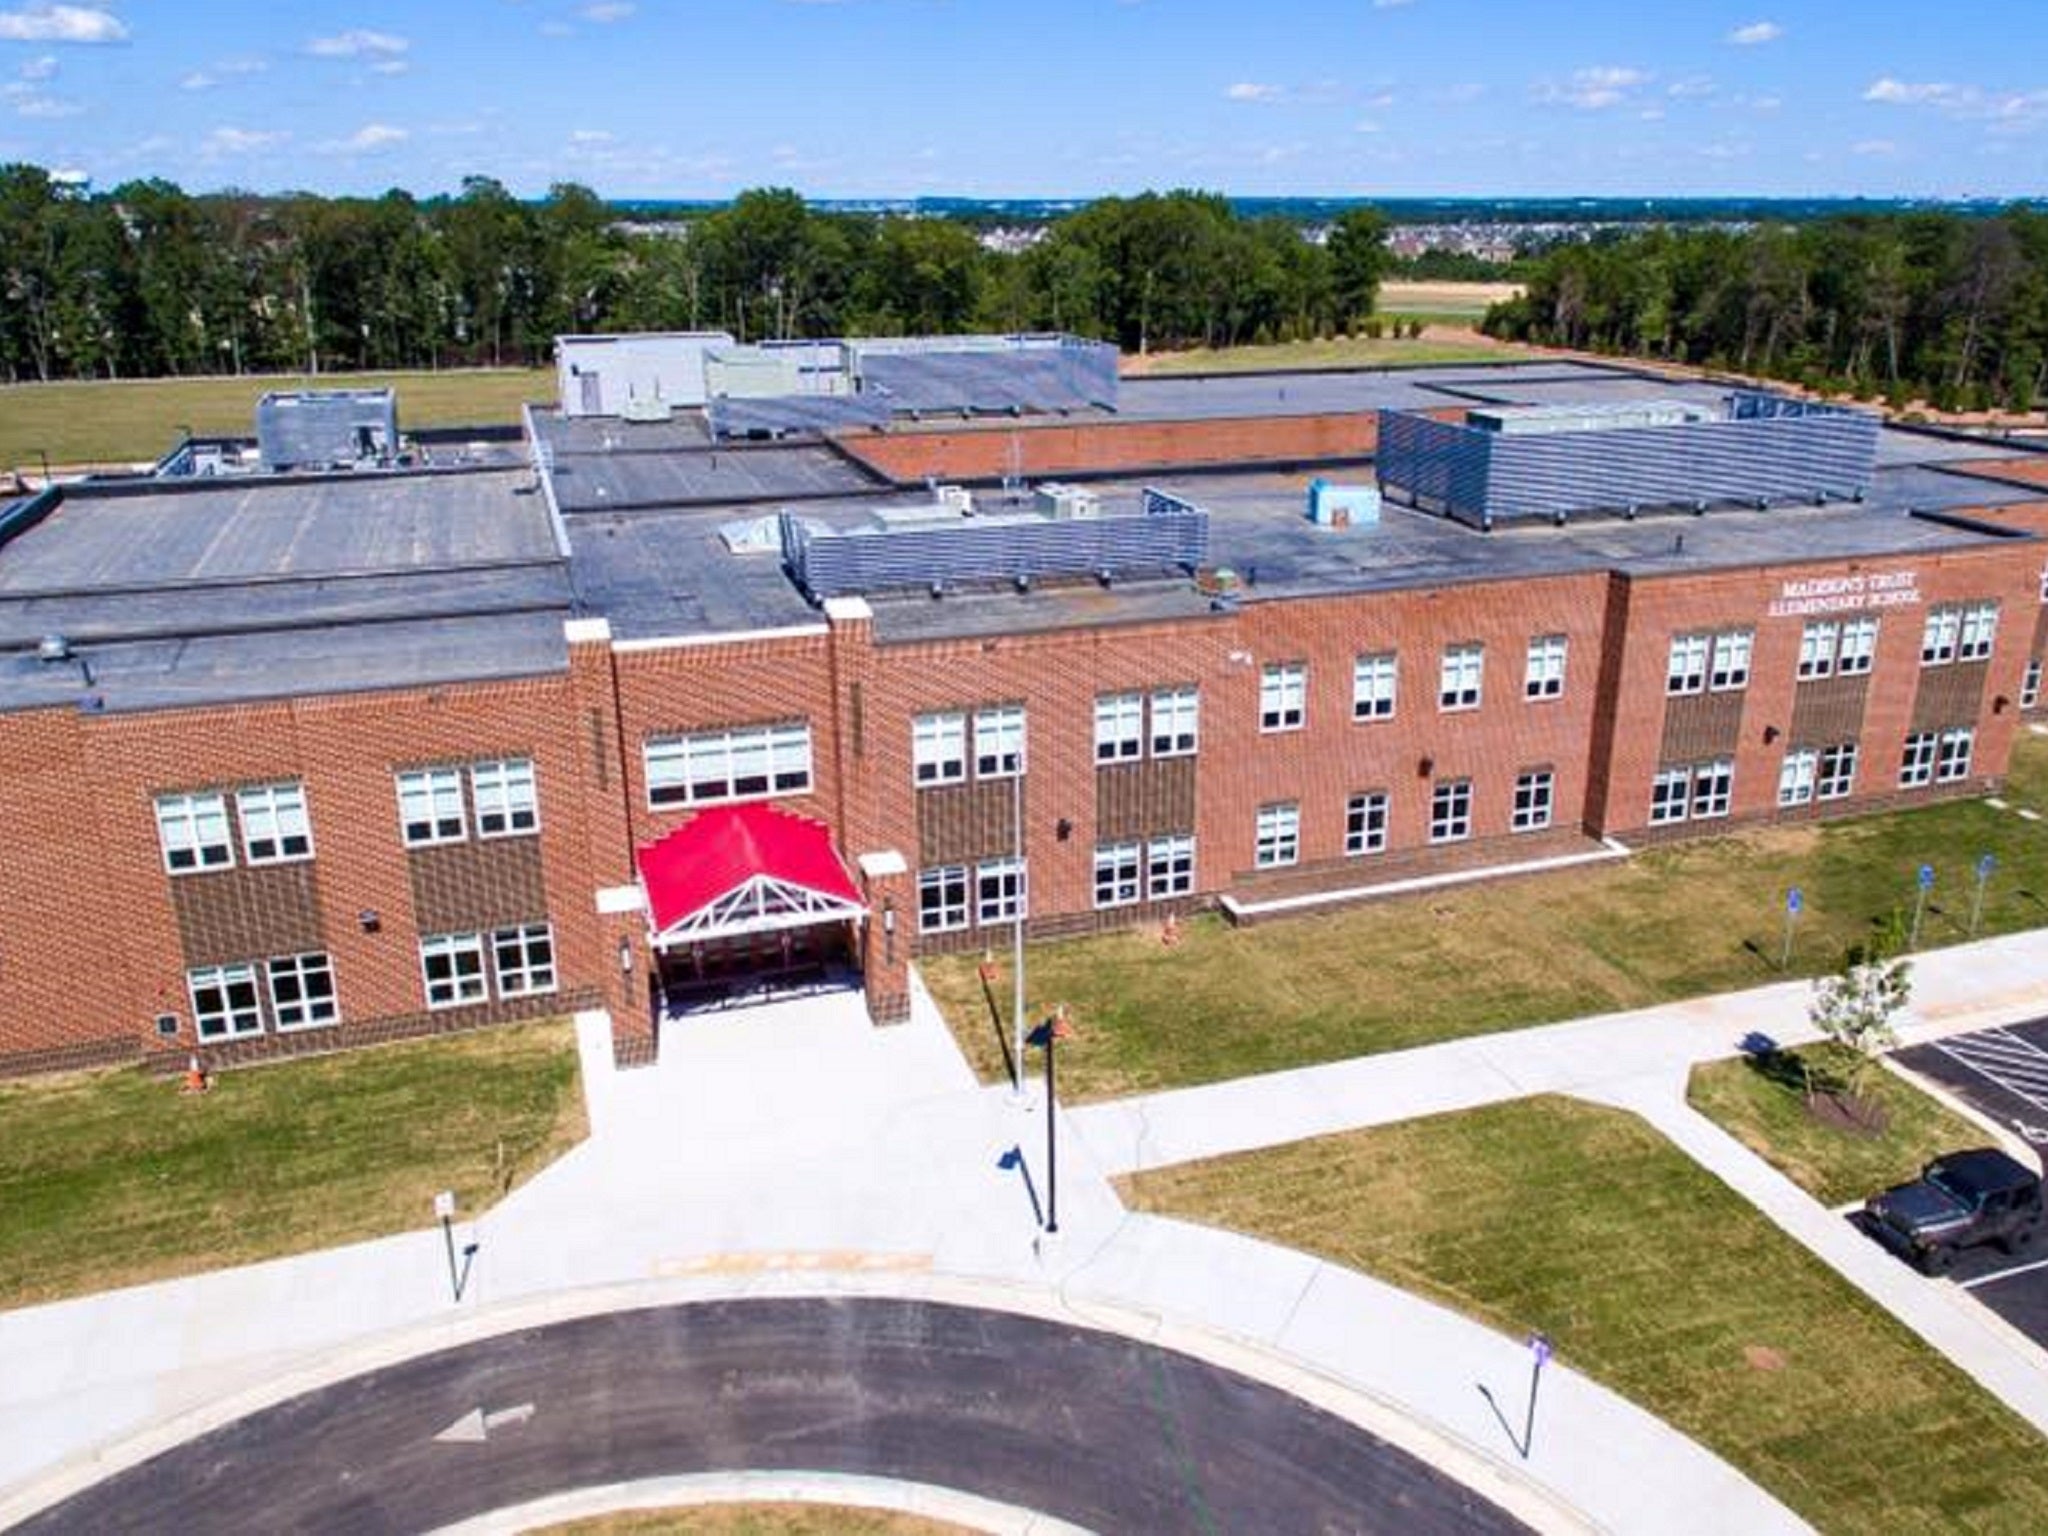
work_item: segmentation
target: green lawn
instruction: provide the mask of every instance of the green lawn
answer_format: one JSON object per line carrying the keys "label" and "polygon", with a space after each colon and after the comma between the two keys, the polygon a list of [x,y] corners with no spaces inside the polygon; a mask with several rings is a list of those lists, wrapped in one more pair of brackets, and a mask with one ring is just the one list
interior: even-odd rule
{"label": "green lawn", "polygon": [[[1474,362],[1501,362],[1532,354],[1521,347],[1481,340],[1465,341],[1337,338],[1323,340],[1215,349],[1198,348],[1125,359],[1126,374],[1158,375],[1300,369],[1332,369]],[[1402,319],[1427,317],[1402,315]]]}
{"label": "green lawn", "polygon": [[[1792,964],[1797,975],[1831,970],[1897,906],[1911,907],[1917,866],[1933,863],[1938,883],[1922,929],[1922,948],[1966,939],[1972,867],[1981,851],[1998,855],[1979,930],[1990,935],[2048,923],[2048,887],[2041,882],[2048,827],[1971,801],[1904,812],[1751,832],[1648,850],[1626,860],[1508,881],[1454,887],[1240,929],[1215,916],[1185,924],[1183,942],[1167,949],[1152,928],[1032,946],[1027,967],[1030,1018],[1066,1003],[1080,1034],[1061,1055],[1061,1084],[1077,1101],[1198,1083],[1779,981],[1784,892],[1797,884],[1806,896]],[[924,960],[920,969],[977,1069],[992,1082],[1007,1069],[971,955]],[[2026,734],[2015,749],[2008,799],[2048,807],[2048,741]],[[995,996],[1008,1011],[1007,950],[1000,951]]]}
{"label": "green lawn", "polygon": [[1876,1067],[1869,1070],[1856,1092],[1879,1108],[1881,1124],[1860,1129],[1818,1116],[1809,1108],[1801,1062],[1810,1063],[1819,1082],[1846,1082],[1854,1057],[1838,1046],[1826,1045],[1698,1065],[1691,1071],[1687,1101],[1828,1206],[1842,1205],[1913,1177],[1937,1154],[1987,1142],[1987,1133],[1899,1077]]}
{"label": "green lawn", "polygon": [[416,1042],[223,1073],[205,1095],[182,1095],[177,1084],[130,1068],[0,1085],[0,1307],[9,1307],[339,1244],[431,1224],[434,1192],[453,1188],[464,1212],[479,1211],[583,1137],[586,1131],[572,1029],[559,1021]]}
{"label": "green lawn", "polygon": [[265,391],[311,387],[330,388],[394,387],[402,429],[517,423],[521,402],[552,400],[557,389],[552,369],[466,369],[436,372],[334,373],[317,376],[258,376],[75,382],[0,386],[0,476],[15,468],[39,475],[42,454],[55,466],[153,461],[176,445],[184,426],[199,434],[253,436],[255,402]]}
{"label": "green lawn", "polygon": [[1562,1361],[1595,1377],[1707,1445],[1823,1531],[2034,1532],[2048,1528],[2042,1437],[1634,1116],[1558,1098],[1537,1098],[1146,1173],[1121,1182],[1129,1204],[1302,1248],[1444,1302],[1516,1338],[1538,1329],[1551,1337]]}

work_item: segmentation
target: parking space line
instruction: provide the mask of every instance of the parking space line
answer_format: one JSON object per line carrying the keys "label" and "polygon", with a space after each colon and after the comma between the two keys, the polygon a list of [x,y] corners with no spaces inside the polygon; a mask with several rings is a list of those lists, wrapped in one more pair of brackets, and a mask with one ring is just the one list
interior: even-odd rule
{"label": "parking space line", "polygon": [[2032,1262],[1973,1278],[1959,1283],[1961,1289],[1974,1289],[1981,1286],[2043,1269],[2048,1267],[2048,1257]]}
{"label": "parking space line", "polygon": [[1996,1028],[1973,1035],[1936,1043],[1936,1050],[2036,1109],[2048,1114],[2048,1053],[2025,1039]]}

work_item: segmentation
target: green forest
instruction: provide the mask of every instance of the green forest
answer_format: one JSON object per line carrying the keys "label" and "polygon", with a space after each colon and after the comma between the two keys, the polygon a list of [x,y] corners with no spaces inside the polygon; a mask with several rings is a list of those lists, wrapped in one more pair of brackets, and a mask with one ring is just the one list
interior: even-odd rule
{"label": "green forest", "polygon": [[757,189],[675,226],[631,226],[587,187],[559,184],[541,201],[520,201],[496,180],[470,178],[456,197],[191,194],[158,179],[82,194],[30,165],[0,167],[0,381],[500,365],[544,360],[557,333],[636,329],[724,329],[743,339],[1055,328],[1115,341],[1128,350],[1275,341],[1332,334],[1369,316],[1386,259],[1384,218],[1369,208],[1343,214],[1322,246],[1283,217],[1240,217],[1221,196],[1183,191],[1095,201],[1052,225],[1039,243],[1017,254],[984,250],[970,226],[940,218],[882,217],[816,210],[788,189]]}
{"label": "green forest", "polygon": [[2048,214],[2020,206],[1988,217],[1929,212],[1837,217],[1796,225],[1760,225],[1746,230],[1658,228],[1607,242],[1559,248],[1532,264],[1524,296],[1490,310],[1485,327],[1498,337],[1721,368],[1902,405],[1924,399],[1940,409],[2031,409],[2048,394]]}

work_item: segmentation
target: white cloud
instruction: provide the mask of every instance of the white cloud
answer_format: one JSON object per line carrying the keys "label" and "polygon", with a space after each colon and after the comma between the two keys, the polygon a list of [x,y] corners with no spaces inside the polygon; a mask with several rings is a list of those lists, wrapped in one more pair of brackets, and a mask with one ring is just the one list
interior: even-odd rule
{"label": "white cloud", "polygon": [[1876,80],[1863,92],[1863,101],[1895,106],[1927,108],[1954,119],[1987,122],[1995,133],[2025,132],[2048,121],[2048,89],[2014,92],[1992,92],[1973,85],[1944,82],[1909,82],[1886,76]]}
{"label": "white cloud", "polygon": [[1413,3],[1413,0],[1372,0],[1372,8],[1378,10],[1402,8]]}
{"label": "white cloud", "polygon": [[1689,75],[1673,81],[1666,87],[1666,95],[1675,100],[1703,99],[1712,96],[1717,88],[1712,78],[1704,75]]}
{"label": "white cloud", "polygon": [[201,91],[217,88],[232,79],[260,73],[268,68],[267,61],[254,55],[223,59],[204,69],[192,71],[181,78],[178,84],[182,90]]}
{"label": "white cloud", "polygon": [[1602,110],[1623,104],[1634,91],[1649,82],[1651,76],[1642,70],[1619,66],[1595,66],[1575,70],[1567,82],[1545,81],[1536,86],[1535,94],[1538,101],[1549,104],[1570,106],[1582,110]]}
{"label": "white cloud", "polygon": [[393,34],[357,28],[329,36],[312,38],[306,45],[307,52],[317,57],[390,59],[406,54],[410,48],[409,39]]}
{"label": "white cloud", "polygon": [[0,102],[4,102],[15,115],[23,118],[52,120],[77,116],[85,110],[82,103],[44,94],[36,84],[23,81],[12,81],[0,86]]}
{"label": "white cloud", "polygon": [[35,82],[43,82],[54,78],[58,72],[59,64],[55,56],[45,55],[26,60],[18,69],[18,78],[24,81]]}
{"label": "white cloud", "polygon": [[1282,88],[1274,84],[1251,82],[1239,82],[1228,85],[1223,94],[1228,100],[1244,102],[1259,102],[1278,100],[1283,93]]}
{"label": "white cloud", "polygon": [[1784,35],[1784,29],[1776,23],[1764,20],[1737,27],[1726,34],[1725,41],[1734,46],[1755,46],[1769,43],[1778,39]]}
{"label": "white cloud", "polygon": [[290,136],[284,131],[249,130],[230,126],[221,126],[212,130],[202,142],[201,152],[208,157],[249,154],[282,143]]}
{"label": "white cloud", "polygon": [[614,135],[606,130],[576,129],[569,134],[570,143],[581,145],[599,145],[613,142]]}
{"label": "white cloud", "polygon": [[1851,152],[1857,155],[1879,157],[1896,154],[1897,146],[1894,141],[1883,139],[1865,139],[1857,142],[1851,146]]}
{"label": "white cloud", "polygon": [[50,42],[80,44],[107,44],[125,41],[130,36],[127,26],[109,11],[93,6],[41,3],[18,10],[0,12],[0,40]]}
{"label": "white cloud", "polygon": [[394,76],[407,73],[411,68],[410,60],[400,57],[378,59],[369,66],[373,73],[386,76]]}
{"label": "white cloud", "polygon": [[365,125],[347,138],[324,143],[320,148],[331,153],[356,154],[375,153],[392,148],[408,140],[411,136],[408,129],[382,123],[375,122]]}
{"label": "white cloud", "polygon": [[599,24],[607,24],[622,20],[634,14],[636,6],[626,0],[596,0],[596,2],[583,6],[579,14],[586,20]]}

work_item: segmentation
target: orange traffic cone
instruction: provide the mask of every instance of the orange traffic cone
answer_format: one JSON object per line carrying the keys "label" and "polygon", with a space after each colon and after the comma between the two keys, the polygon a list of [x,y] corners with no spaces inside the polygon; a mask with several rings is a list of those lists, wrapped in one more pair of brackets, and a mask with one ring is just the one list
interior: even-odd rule
{"label": "orange traffic cone", "polygon": [[196,1053],[188,1057],[188,1065],[183,1077],[181,1092],[190,1094],[206,1092],[211,1085]]}

